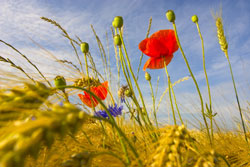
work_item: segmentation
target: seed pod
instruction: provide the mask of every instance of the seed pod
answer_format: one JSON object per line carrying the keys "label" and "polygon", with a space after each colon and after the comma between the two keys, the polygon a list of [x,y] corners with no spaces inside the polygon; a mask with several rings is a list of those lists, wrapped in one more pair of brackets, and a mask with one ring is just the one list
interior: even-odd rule
{"label": "seed pod", "polygon": [[191,18],[192,22],[197,23],[198,23],[198,16],[197,15],[193,15]]}
{"label": "seed pod", "polygon": [[[56,76],[54,80],[55,87],[58,88],[64,86],[66,86],[66,81],[64,77],[62,76]],[[61,88],[59,89],[63,89],[65,88]]]}
{"label": "seed pod", "polygon": [[82,43],[81,43],[80,47],[82,52],[86,54],[87,53],[89,52],[89,47],[88,43],[84,42]]}
{"label": "seed pod", "polygon": [[122,42],[119,34],[117,35],[115,35],[114,38],[114,44],[118,46],[121,46]]}
{"label": "seed pod", "polygon": [[131,97],[132,95],[132,91],[130,89],[126,89],[128,90],[125,90],[125,94],[127,97]]}
{"label": "seed pod", "polygon": [[112,24],[114,27],[115,28],[121,28],[123,25],[123,18],[120,16],[116,16],[113,21]]}
{"label": "seed pod", "polygon": [[173,10],[169,10],[166,12],[166,16],[169,21],[173,23],[175,22],[175,14]]}
{"label": "seed pod", "polygon": [[145,78],[148,82],[149,81],[151,80],[151,76],[147,71],[145,74]]}

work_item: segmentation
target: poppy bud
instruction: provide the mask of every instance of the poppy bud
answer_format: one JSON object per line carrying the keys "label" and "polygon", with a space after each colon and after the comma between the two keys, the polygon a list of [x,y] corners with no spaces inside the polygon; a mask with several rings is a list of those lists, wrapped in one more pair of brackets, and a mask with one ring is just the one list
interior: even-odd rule
{"label": "poppy bud", "polygon": [[121,46],[122,42],[120,36],[121,35],[115,35],[114,38],[114,44],[118,46]]}
{"label": "poppy bud", "polygon": [[88,53],[89,51],[89,47],[88,43],[84,42],[82,43],[81,43],[80,47],[82,52],[84,53]]}
{"label": "poppy bud", "polygon": [[112,24],[114,28],[121,28],[123,25],[123,18],[120,16],[116,16],[113,21]]}
{"label": "poppy bud", "polygon": [[148,81],[152,80],[151,79],[151,77],[149,73],[147,71],[145,74],[145,79]]}
{"label": "poppy bud", "polygon": [[[64,86],[66,86],[66,82],[64,77],[62,76],[56,76],[54,80],[55,87],[58,88]],[[63,89],[65,88],[61,88],[59,89]]]}
{"label": "poppy bud", "polygon": [[175,20],[175,14],[173,10],[169,10],[166,12],[166,16],[167,18],[170,22],[174,22]]}
{"label": "poppy bud", "polygon": [[198,19],[197,15],[193,15],[191,18],[191,20],[195,23],[199,22],[198,21]]}
{"label": "poppy bud", "polygon": [[126,89],[128,90],[125,90],[125,94],[127,97],[131,97],[132,95],[132,91],[130,89]]}

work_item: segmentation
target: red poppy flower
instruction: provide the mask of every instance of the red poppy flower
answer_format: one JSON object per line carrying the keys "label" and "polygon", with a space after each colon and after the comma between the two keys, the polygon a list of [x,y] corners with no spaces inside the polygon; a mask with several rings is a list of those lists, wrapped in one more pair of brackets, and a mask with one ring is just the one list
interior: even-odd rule
{"label": "red poppy flower", "polygon": [[175,35],[174,30],[159,30],[153,34],[148,38],[147,38],[140,42],[139,47],[140,50],[145,54],[150,57],[144,65],[143,69],[145,72],[146,68],[154,69],[159,69],[164,67],[164,60],[166,65],[168,65],[171,61],[173,57],[173,53],[178,50],[178,46]]}
{"label": "red poppy flower", "polygon": [[[96,95],[99,99],[104,100],[106,99],[108,91],[107,92],[108,86],[108,81],[105,81],[105,82],[98,86],[94,86],[90,88],[90,91]],[[88,93],[84,91],[84,95],[82,94],[78,94],[79,97],[82,102],[89,107],[96,107],[98,105],[98,101],[93,97],[88,94]]]}

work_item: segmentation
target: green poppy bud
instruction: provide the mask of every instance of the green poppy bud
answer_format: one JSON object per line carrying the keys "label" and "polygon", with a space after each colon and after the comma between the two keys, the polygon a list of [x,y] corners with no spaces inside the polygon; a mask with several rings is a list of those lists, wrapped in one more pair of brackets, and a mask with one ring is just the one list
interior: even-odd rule
{"label": "green poppy bud", "polygon": [[[66,81],[63,76],[56,76],[54,80],[55,87],[58,88],[62,86],[66,86]],[[63,89],[65,88],[61,88],[59,89]]]}
{"label": "green poppy bud", "polygon": [[123,18],[120,16],[116,16],[113,21],[112,24],[114,28],[121,28],[123,25]]}
{"label": "green poppy bud", "polygon": [[175,20],[175,14],[173,10],[169,10],[166,12],[166,16],[167,18],[170,22],[174,22]]}
{"label": "green poppy bud", "polygon": [[114,44],[118,46],[121,46],[122,42],[120,36],[121,35],[115,35],[114,38]]}
{"label": "green poppy bud", "polygon": [[88,53],[89,51],[89,47],[88,43],[84,42],[80,44],[81,51],[84,53]]}
{"label": "green poppy bud", "polygon": [[198,18],[197,15],[193,15],[191,18],[192,22],[197,23],[198,22]]}
{"label": "green poppy bud", "polygon": [[128,90],[124,90],[126,91],[124,92],[127,97],[131,97],[132,95],[132,91],[130,89],[126,89]]}
{"label": "green poppy bud", "polygon": [[151,79],[151,77],[149,73],[147,71],[145,74],[145,79],[148,81],[152,80]]}

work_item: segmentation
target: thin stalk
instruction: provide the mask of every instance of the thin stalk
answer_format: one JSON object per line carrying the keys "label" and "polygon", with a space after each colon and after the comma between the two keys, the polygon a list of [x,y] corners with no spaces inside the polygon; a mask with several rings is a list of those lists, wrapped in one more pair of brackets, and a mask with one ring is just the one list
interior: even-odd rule
{"label": "thin stalk", "polygon": [[187,67],[192,78],[196,87],[197,91],[199,95],[201,106],[201,110],[203,119],[205,123],[206,128],[208,137],[210,142],[210,145],[212,145],[212,142],[209,130],[207,121],[205,115],[203,101],[201,93],[199,87],[195,78],[190,67],[186,57],[180,43],[177,32],[176,26],[174,22],[173,21],[173,26],[175,33],[176,39],[181,52]]}
{"label": "thin stalk", "polygon": [[139,104],[135,96],[132,85],[130,77],[127,77],[130,75],[128,74],[126,74],[126,70],[127,72],[128,73],[128,71],[127,67],[125,72],[125,66],[126,68],[125,62],[122,51],[121,47],[119,45],[119,54],[121,62],[123,72],[125,77],[130,89],[132,92],[132,99],[137,107],[138,112],[140,112],[140,114],[145,124],[147,124],[147,123],[142,112],[141,111],[140,105]]}
{"label": "thin stalk", "polygon": [[236,98],[238,106],[239,111],[240,113],[241,121],[245,137],[246,142],[248,143],[248,139],[247,137],[246,130],[243,117],[241,108],[239,100],[237,91],[235,82],[233,74],[231,65],[228,54],[228,51],[227,50],[224,52],[226,57],[228,61],[229,66],[232,79],[235,93]]}
{"label": "thin stalk", "polygon": [[170,87],[171,85],[171,89],[173,96],[176,108],[178,115],[182,124],[184,124],[184,123],[181,116],[177,102],[175,94],[173,88],[173,86],[170,80],[170,85],[171,83]]}
{"label": "thin stalk", "polygon": [[[120,63],[118,62],[120,62],[118,57],[117,48],[114,42],[113,43],[115,52],[116,64],[118,72],[117,76],[118,74],[118,90],[120,87]],[[114,39],[114,31],[112,27],[111,28],[112,36]]]}
{"label": "thin stalk", "polygon": [[158,124],[156,112],[155,107],[155,99],[152,85],[151,80],[148,81],[150,86],[152,99],[153,105],[153,112],[155,123],[156,123],[156,127],[158,128]]}
{"label": "thin stalk", "polygon": [[167,75],[168,81],[168,86],[169,92],[168,90],[169,94],[169,98],[171,106],[172,114],[173,114],[174,124],[177,125],[175,114],[173,105],[171,91],[170,92],[171,88],[171,84],[170,77],[168,73],[166,65],[165,66],[165,70]]}
{"label": "thin stalk", "polygon": [[89,144],[93,145],[93,144],[88,136],[85,131],[81,130],[81,131],[86,138],[89,143]]}
{"label": "thin stalk", "polygon": [[[87,57],[87,53],[84,53],[85,65],[86,69],[86,73],[88,80],[88,88],[90,92],[90,86],[89,75],[88,68]],[[94,105],[93,104],[93,100],[91,96],[90,96],[92,108],[93,111],[95,111]]]}
{"label": "thin stalk", "polygon": [[119,33],[121,34],[121,38],[122,44],[124,50],[128,65],[130,72],[133,78],[139,94],[140,98],[142,102],[143,107],[145,111],[144,111],[148,122],[151,126],[152,124],[149,118],[146,108],[143,98],[140,88],[138,84],[137,79],[136,79],[131,66],[127,51],[125,45],[121,31],[121,28],[119,28]]}
{"label": "thin stalk", "polygon": [[[203,38],[200,30],[198,22],[196,22],[197,29],[201,40],[202,49],[203,63],[204,74],[205,74],[208,91],[209,99],[209,111],[210,109],[209,114],[210,112],[212,116],[212,105],[211,94],[210,87],[207,74],[206,69],[205,62],[205,58],[204,43]],[[211,135],[213,141],[213,116],[208,117],[210,118],[210,123]]]}
{"label": "thin stalk", "polygon": [[[137,75],[136,79],[137,77],[137,81],[139,77],[139,73],[141,65],[142,59],[144,54],[142,53],[140,57],[139,66],[138,65]],[[149,21],[149,25],[147,31],[146,38],[148,38],[150,32],[152,21],[152,17],[150,17]]]}
{"label": "thin stalk", "polygon": [[11,45],[2,40],[0,40],[0,42],[1,42],[10,47],[18,53],[24,58],[28,61],[28,63],[32,65],[38,72],[42,77],[48,84],[50,86],[52,86],[50,83],[41,72],[37,67],[37,66],[30,61],[27,57],[14,47]]}

